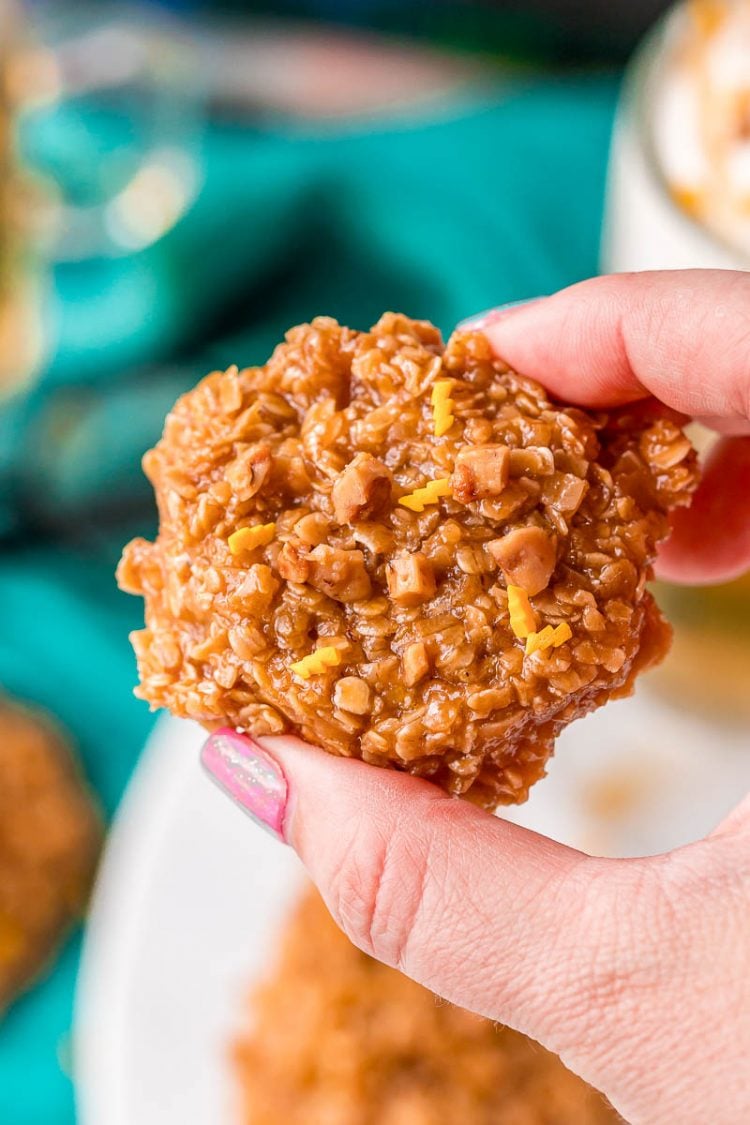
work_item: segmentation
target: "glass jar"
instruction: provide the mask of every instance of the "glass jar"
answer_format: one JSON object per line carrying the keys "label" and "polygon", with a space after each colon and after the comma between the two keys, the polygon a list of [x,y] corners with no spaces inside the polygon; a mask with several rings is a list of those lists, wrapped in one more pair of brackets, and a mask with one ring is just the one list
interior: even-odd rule
{"label": "glass jar", "polygon": [[603,273],[635,270],[697,268],[750,269],[750,258],[741,249],[710,230],[675,198],[674,189],[669,185],[658,149],[655,108],[664,96],[665,72],[688,19],[688,5],[679,2],[660,20],[646,37],[626,70],[612,138],[600,259]]}

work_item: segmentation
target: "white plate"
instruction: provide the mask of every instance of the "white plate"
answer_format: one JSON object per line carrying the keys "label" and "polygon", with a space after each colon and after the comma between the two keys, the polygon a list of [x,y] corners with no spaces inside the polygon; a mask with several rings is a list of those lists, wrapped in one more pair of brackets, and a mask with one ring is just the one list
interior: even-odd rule
{"label": "white plate", "polygon": [[253,826],[201,772],[197,753],[207,734],[195,724],[168,719],[160,721],[125,797],[107,847],[94,898],[81,969],[76,1008],[75,1063],[79,1122],[86,1125],[221,1125],[236,1119],[228,1061],[231,1040],[245,1017],[249,984],[267,959],[280,922],[301,881],[301,868],[293,853]]}
{"label": "white plate", "polygon": [[[197,754],[205,733],[193,724],[167,719],[160,722],[127,793],[109,841],[95,896],[86,940],[77,1001],[75,1051],[78,1105],[80,1125],[230,1125],[238,1119],[229,1060],[230,1044],[247,1017],[247,996],[252,983],[267,965],[284,916],[302,881],[301,867],[291,852],[257,829],[201,772]],[[746,730],[722,731],[662,706],[643,691],[636,699],[613,705],[573,726],[561,739],[547,779],[536,787],[528,804],[512,813],[512,819],[570,844],[605,854],[648,854],[691,840],[713,827],[750,787],[750,749]]]}

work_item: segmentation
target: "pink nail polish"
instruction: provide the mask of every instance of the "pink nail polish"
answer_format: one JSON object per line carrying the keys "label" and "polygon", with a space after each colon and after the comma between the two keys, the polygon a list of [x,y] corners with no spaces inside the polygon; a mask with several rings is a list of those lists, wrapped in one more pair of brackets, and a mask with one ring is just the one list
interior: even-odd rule
{"label": "pink nail polish", "polygon": [[210,736],[201,752],[202,765],[216,783],[262,827],[283,841],[283,823],[288,793],[287,782],[279,765],[252,739],[229,729],[221,729]]}

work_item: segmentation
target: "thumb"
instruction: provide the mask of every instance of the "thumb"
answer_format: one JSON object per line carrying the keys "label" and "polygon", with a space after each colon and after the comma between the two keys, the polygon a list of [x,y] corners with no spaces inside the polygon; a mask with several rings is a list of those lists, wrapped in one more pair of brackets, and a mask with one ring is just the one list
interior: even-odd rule
{"label": "thumb", "polygon": [[[627,992],[631,976],[640,975],[641,987],[649,970],[632,952],[638,933],[653,932],[659,921],[658,896],[649,892],[644,864],[593,859],[452,798],[427,781],[326,754],[290,737],[265,738],[259,743],[224,730],[211,737],[203,751],[203,764],[226,791],[297,851],[341,928],[363,951],[395,967],[447,999],[525,1032],[560,1054],[568,1065],[600,1088],[610,1083],[613,1052],[626,1059],[628,1034],[634,1027]],[[659,942],[653,942],[653,957],[659,959]]]}

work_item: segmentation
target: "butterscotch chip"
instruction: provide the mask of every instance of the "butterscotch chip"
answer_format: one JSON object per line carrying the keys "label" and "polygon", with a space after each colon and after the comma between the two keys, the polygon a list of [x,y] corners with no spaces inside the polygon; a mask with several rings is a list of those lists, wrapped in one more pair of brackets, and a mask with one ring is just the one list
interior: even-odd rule
{"label": "butterscotch chip", "polygon": [[[697,479],[696,457],[671,413],[652,402],[597,414],[554,402],[539,385],[506,369],[480,333],[458,331],[445,346],[433,326],[388,313],[370,332],[355,332],[325,317],[291,330],[265,366],[211,374],[179,401],[166,422],[163,438],[143,461],[157,495],[161,520],[156,543],[136,540],[127,547],[119,569],[120,584],[145,598],[146,628],[134,635],[143,699],[213,727],[222,723],[260,734],[288,730],[340,754],[422,775],[487,807],[522,800],[544,769],[558,731],[573,719],[632,689],[637,672],[664,657],[670,633],[646,588],[658,542],[667,534],[669,511],[688,501]],[[291,668],[337,638],[339,665],[303,679]],[[233,555],[227,541],[240,528],[274,525],[270,541]],[[335,684],[352,677],[371,691],[366,712],[344,708]],[[572,636],[526,654],[526,636],[564,624]],[[448,430],[435,425],[435,404],[450,401]]]}
{"label": "butterscotch chip", "polygon": [[352,603],[369,597],[372,588],[363,553],[359,550],[346,550],[319,543],[309,554],[310,567],[308,580],[311,586],[326,594],[331,598],[344,603]]}
{"label": "butterscotch chip", "polygon": [[392,560],[388,567],[386,575],[388,589],[392,602],[408,607],[417,606],[433,597],[436,591],[435,575],[429,559],[421,552],[405,554]]}
{"label": "butterscotch chip", "polygon": [[430,663],[428,651],[424,642],[418,641],[408,645],[403,654],[403,665],[404,681],[409,688],[414,686],[427,675],[430,669]]}
{"label": "butterscotch chip", "polygon": [[309,545],[294,537],[292,537],[282,545],[276,557],[276,568],[280,577],[287,581],[301,584],[307,582],[310,574]]}
{"label": "butterscotch chip", "polygon": [[344,524],[378,515],[388,506],[391,496],[391,475],[388,469],[377,459],[366,453],[361,453],[356,455],[350,463],[334,481],[331,492],[335,518],[339,524]]}
{"label": "butterscotch chip", "polygon": [[334,691],[334,703],[337,708],[362,716],[370,710],[371,702],[371,690],[367,682],[357,677],[348,676],[341,679],[337,682]]}
{"label": "butterscotch chip", "polygon": [[310,892],[299,906],[285,933],[279,961],[253,999],[251,1029],[234,1050],[235,1071],[242,1098],[242,1119],[249,1125],[528,1125],[613,1125],[621,1119],[602,1096],[565,1068],[558,1058],[530,1039],[435,998],[430,992],[357,950],[335,926],[317,894]]}
{"label": "butterscotch chip", "polygon": [[460,449],[456,456],[453,475],[453,494],[460,502],[467,504],[472,501],[501,495],[508,481],[510,468],[511,452],[506,445],[482,445]]}
{"label": "butterscotch chip", "polygon": [[549,583],[556,565],[556,547],[554,537],[538,526],[530,525],[511,530],[503,537],[488,544],[488,549],[500,567],[508,583],[522,587],[529,596],[536,595],[546,588]]}
{"label": "butterscotch chip", "polygon": [[68,749],[59,734],[46,719],[6,700],[0,700],[0,1013],[18,993],[24,990],[47,964],[72,923],[81,916],[88,894],[102,836],[100,819]]}

